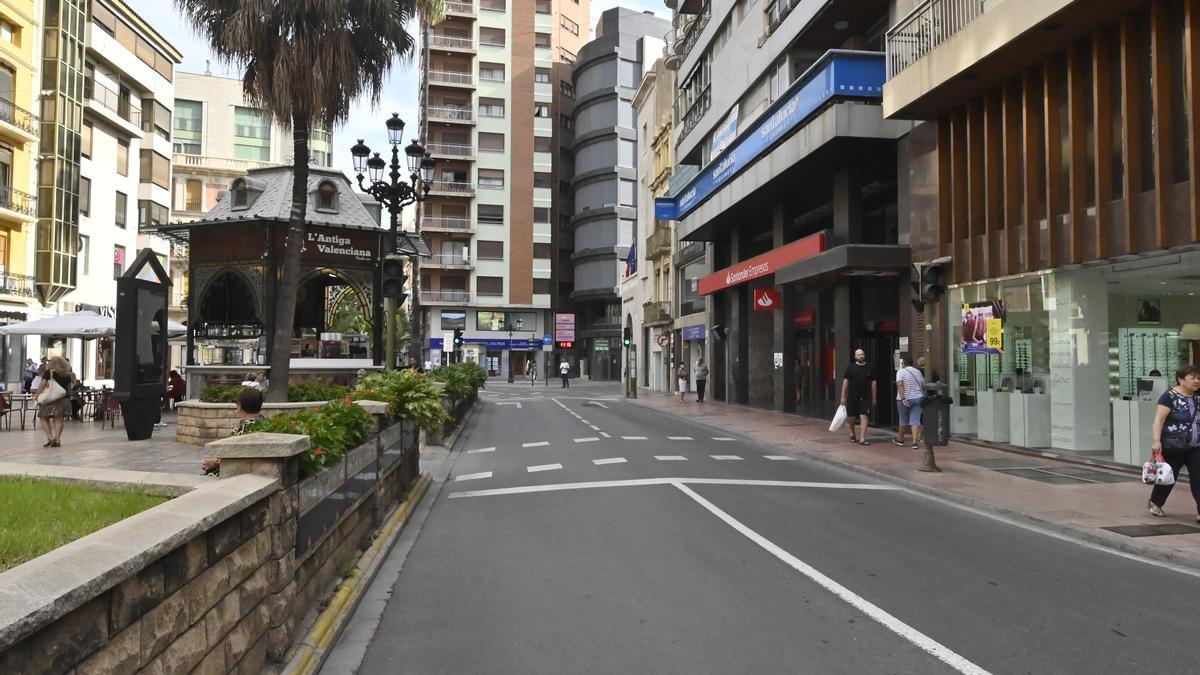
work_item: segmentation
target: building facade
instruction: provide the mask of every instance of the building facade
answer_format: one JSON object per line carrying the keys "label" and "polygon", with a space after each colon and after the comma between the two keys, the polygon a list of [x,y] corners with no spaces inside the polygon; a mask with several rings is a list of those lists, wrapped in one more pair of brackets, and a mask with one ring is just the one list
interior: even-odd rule
{"label": "building facade", "polygon": [[[712,398],[824,416],[838,405],[840,377],[854,350],[862,347],[881,376],[875,423],[889,424],[894,415],[890,382],[894,353],[907,343],[913,318],[906,293],[910,262],[907,223],[899,218],[901,138],[911,124],[884,119],[879,105],[885,69],[882,49],[889,20],[888,2],[829,0],[755,4],[733,0],[687,0],[677,4],[671,47],[679,79],[674,118],[676,168],[670,197],[659,216],[676,218],[681,257],[704,251],[704,262],[685,262],[676,276],[682,314],[706,308],[706,325],[680,326],[681,345],[703,345],[709,363]],[[698,241],[708,246],[688,251]]]}
{"label": "building facade", "polygon": [[[1200,106],[1197,68],[1200,12],[1194,2],[1008,1],[893,3],[893,25],[887,34],[888,76],[882,103],[888,116],[923,121],[909,133],[910,217],[915,259],[951,258],[946,298],[940,305],[934,344],[937,369],[946,373],[953,399],[952,432],[988,442],[1067,452],[1129,464],[1141,464],[1147,451],[1157,395],[1173,384],[1176,367],[1200,362],[1200,290],[1196,270],[1200,268]],[[955,10],[953,23],[940,20],[947,9]]]}
{"label": "building facade", "polygon": [[424,358],[437,363],[456,357],[447,341],[455,329],[463,329],[465,341],[460,357],[480,363],[492,374],[523,373],[532,359],[545,374],[552,347],[542,339],[553,332],[557,239],[562,149],[569,146],[572,97],[570,69],[587,38],[588,0],[481,0],[445,2],[445,18],[435,25],[422,25],[420,125],[422,138],[437,164],[431,191],[421,207],[417,227],[434,248],[433,258],[421,260],[413,296],[417,330],[427,338],[422,348]]}

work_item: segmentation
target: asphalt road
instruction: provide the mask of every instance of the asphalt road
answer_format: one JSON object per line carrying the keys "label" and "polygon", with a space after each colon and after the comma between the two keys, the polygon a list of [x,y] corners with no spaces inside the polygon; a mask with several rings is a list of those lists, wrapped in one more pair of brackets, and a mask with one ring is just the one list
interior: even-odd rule
{"label": "asphalt road", "polygon": [[339,657],[340,672],[385,673],[1195,673],[1199,667],[1200,576],[1054,537],[755,444],[672,416],[627,404],[612,387],[576,386],[569,389],[489,384],[487,396],[447,460],[449,474],[405,558],[394,561],[398,577],[377,624],[359,637],[366,654]]}

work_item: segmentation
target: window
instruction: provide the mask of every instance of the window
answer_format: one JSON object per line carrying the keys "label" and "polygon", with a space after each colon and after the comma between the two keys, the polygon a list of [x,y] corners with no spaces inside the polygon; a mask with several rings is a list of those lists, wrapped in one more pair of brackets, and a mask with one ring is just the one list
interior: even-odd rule
{"label": "window", "polygon": [[547,224],[551,222],[550,217],[550,208],[546,207],[534,207],[533,216],[533,222],[538,223],[543,223]]}
{"label": "window", "polygon": [[481,189],[503,189],[504,185],[504,171],[496,169],[481,169],[478,170],[478,187]]}
{"label": "window", "polygon": [[501,118],[505,118],[505,103],[503,99],[499,99],[481,98],[479,102],[479,117]]}
{"label": "window", "polygon": [[551,116],[549,104],[534,104],[534,118],[548,118]]}
{"label": "window", "polygon": [[574,99],[575,95],[575,89],[573,83],[563,79],[560,83],[560,90],[561,94],[569,98]]}
{"label": "window", "polygon": [[141,150],[141,174],[139,179],[141,183],[151,183],[165,189],[170,189],[170,160],[166,157],[151,150]]}
{"label": "window", "polygon": [[129,158],[129,141],[119,140],[117,142],[118,145],[116,159],[116,169],[118,173],[123,176],[128,176]]}
{"label": "window", "polygon": [[17,43],[16,36],[18,33],[14,25],[4,20],[0,20],[0,40],[3,40],[11,44]]}
{"label": "window", "polygon": [[485,10],[502,12],[506,11],[506,0],[480,0],[480,7]]}
{"label": "window", "polygon": [[548,14],[552,13],[552,4],[551,0],[535,0],[535,13]]}
{"label": "window", "polygon": [[479,149],[482,152],[503,152],[505,148],[505,137],[502,133],[480,132],[478,135]]}
{"label": "window", "polygon": [[553,184],[552,176],[550,173],[540,172],[534,172],[534,180],[533,184],[535,188],[552,188]]}
{"label": "window", "polygon": [[574,35],[578,36],[580,28],[578,24],[566,16],[564,15],[560,15],[560,25],[566,30]]}
{"label": "window", "polygon": [[481,62],[479,68],[479,75],[480,79],[486,81],[501,82],[505,82],[505,73],[503,64],[495,63],[487,63]]}
{"label": "window", "polygon": [[536,259],[551,259],[553,252],[553,246],[549,243],[541,243],[535,242],[533,245],[533,257]]}
{"label": "window", "polygon": [[149,200],[138,200],[139,226],[157,226],[169,222],[169,209],[165,206]]}
{"label": "window", "polygon": [[81,272],[84,276],[90,273],[90,236],[86,235],[79,235],[79,251],[77,255],[81,268]]}
{"label": "window", "polygon": [[89,122],[84,122],[81,129],[81,155],[90,158],[92,151],[93,125]]}
{"label": "window", "polygon": [[544,152],[548,153],[552,151],[552,138],[544,136],[534,136],[534,148],[535,152]]}
{"label": "window", "polygon": [[185,190],[183,210],[191,212],[197,212],[203,210],[202,198],[203,192],[203,185],[201,180],[195,179],[190,179],[185,181]]}
{"label": "window", "polygon": [[173,124],[174,152],[185,154],[199,155],[201,151],[202,125],[202,102],[176,99],[175,106]]}
{"label": "window", "polygon": [[504,205],[478,204],[477,219],[479,223],[501,225],[504,223]]}
{"label": "window", "polygon": [[532,292],[535,294],[551,294],[551,280],[547,278],[533,278]]}
{"label": "window", "polygon": [[480,45],[503,47],[506,45],[506,35],[504,29],[500,28],[486,27],[480,27]]}
{"label": "window", "polygon": [[171,111],[158,101],[147,97],[142,99],[142,128],[145,133],[155,133],[163,139],[169,141],[171,140]]}
{"label": "window", "polygon": [[534,81],[540,83],[549,83],[551,80],[551,74],[549,69],[541,68],[535,68]]}
{"label": "window", "polygon": [[237,209],[245,209],[248,205],[248,192],[245,180],[239,179],[233,183],[231,188],[232,196],[232,208]]}
{"label": "window", "polygon": [[573,120],[570,116],[565,114],[560,114],[560,125],[562,129],[567,130],[573,130]]}
{"label": "window", "polygon": [[269,161],[270,157],[271,132],[270,121],[263,112],[258,109],[236,106],[234,118],[234,157],[238,159],[260,161]]}
{"label": "window", "polygon": [[535,47],[550,48],[551,46],[551,36],[549,33],[535,32]]}
{"label": "window", "polygon": [[317,211],[336,211],[337,188],[331,181],[324,181],[319,184],[317,191]]}
{"label": "window", "polygon": [[442,311],[440,325],[442,330],[466,329],[465,312],[456,312]]}
{"label": "window", "polygon": [[79,212],[81,216],[90,216],[91,179],[87,178],[80,178],[79,199]]}
{"label": "window", "polygon": [[125,265],[125,247],[120,245],[114,245],[113,268],[113,278],[117,279],[121,277],[124,271]]}
{"label": "window", "polygon": [[482,260],[504,260],[504,241],[488,241],[480,240],[476,242],[477,244],[477,259]]}
{"label": "window", "polygon": [[[503,296],[503,277],[498,277],[476,276],[476,294],[482,296]],[[486,330],[482,328],[479,330]]]}
{"label": "window", "polygon": [[126,228],[127,214],[127,195],[117,190],[116,195],[114,217],[114,221],[115,225],[122,228]]}

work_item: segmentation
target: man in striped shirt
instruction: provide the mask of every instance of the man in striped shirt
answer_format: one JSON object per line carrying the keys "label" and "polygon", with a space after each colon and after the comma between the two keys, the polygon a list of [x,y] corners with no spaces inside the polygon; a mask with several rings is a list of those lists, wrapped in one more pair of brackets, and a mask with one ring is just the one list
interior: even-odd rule
{"label": "man in striped shirt", "polygon": [[896,374],[898,420],[899,424],[898,435],[894,442],[898,446],[904,446],[909,427],[912,427],[913,441],[912,449],[919,449],[922,437],[923,416],[922,403],[925,378],[921,371],[912,365],[911,356],[905,353],[900,356],[901,362]]}

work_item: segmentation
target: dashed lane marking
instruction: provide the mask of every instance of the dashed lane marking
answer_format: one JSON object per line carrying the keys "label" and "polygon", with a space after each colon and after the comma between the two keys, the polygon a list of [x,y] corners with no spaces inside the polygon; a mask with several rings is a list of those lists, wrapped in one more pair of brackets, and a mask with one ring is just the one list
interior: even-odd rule
{"label": "dashed lane marking", "polygon": [[621,438],[624,440],[648,440],[647,436],[622,436]]}
{"label": "dashed lane marking", "polygon": [[768,455],[763,457],[765,459],[775,461],[791,461],[796,459],[795,457],[791,456]]}
{"label": "dashed lane marking", "polygon": [[519,409],[523,408],[521,402],[508,401],[499,401],[494,404],[500,406],[505,406],[510,405],[515,406]]}
{"label": "dashed lane marking", "polygon": [[581,418],[578,420],[584,424],[591,424],[588,420]]}
{"label": "dashed lane marking", "polygon": [[689,441],[694,440],[693,437],[687,436],[667,436],[668,440],[677,441]]}
{"label": "dashed lane marking", "polygon": [[539,465],[527,467],[527,472],[531,473],[556,470],[560,470],[563,468],[562,464],[555,464]]}
{"label": "dashed lane marking", "polygon": [[712,440],[722,442],[732,442],[738,440],[731,437],[713,437]]}
{"label": "dashed lane marking", "polygon": [[522,444],[523,448],[548,446],[550,442],[546,441],[540,441],[538,442],[527,442]]}
{"label": "dashed lane marking", "polygon": [[493,477],[493,473],[491,471],[460,475],[455,478],[456,481],[464,481],[484,479]]}
{"label": "dashed lane marking", "polygon": [[600,440],[598,437],[585,437],[581,438],[575,438],[574,441],[575,443],[579,443],[596,442]]}
{"label": "dashed lane marking", "polygon": [[611,438],[611,435],[605,432],[601,431],[600,434],[603,437],[607,439],[607,438]]}
{"label": "dashed lane marking", "polygon": [[596,431],[599,431],[600,429],[598,426],[590,424],[587,425],[592,429]]}
{"label": "dashed lane marking", "polygon": [[900,491],[904,489],[899,486],[871,483],[826,483],[802,481],[736,479],[663,477],[659,478],[595,481],[560,484],[535,485],[456,492],[450,494],[448,498],[463,498],[521,494],[615,487],[698,484],[705,485],[725,485],[808,488],[844,490],[889,491]]}
{"label": "dashed lane marking", "polygon": [[497,449],[494,447],[485,447],[487,448],[482,448],[470,450],[467,451],[467,454],[477,454],[494,452]]}
{"label": "dashed lane marking", "polygon": [[598,465],[603,465],[625,463],[628,461],[622,457],[617,457],[615,458],[611,458],[597,459],[593,460],[593,464]]}
{"label": "dashed lane marking", "polygon": [[678,455],[655,455],[654,458],[659,461],[687,461],[686,457]]}
{"label": "dashed lane marking", "polygon": [[722,461],[740,461],[744,459],[741,456],[735,455],[711,455],[710,457],[715,460]]}

